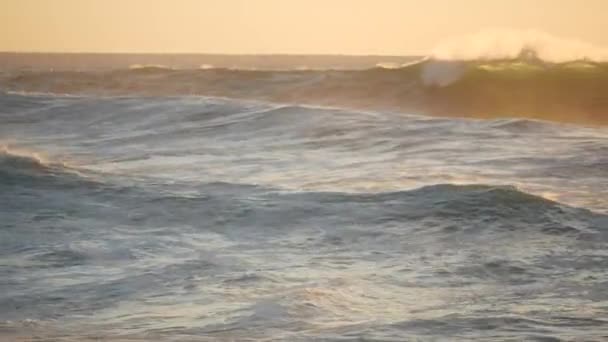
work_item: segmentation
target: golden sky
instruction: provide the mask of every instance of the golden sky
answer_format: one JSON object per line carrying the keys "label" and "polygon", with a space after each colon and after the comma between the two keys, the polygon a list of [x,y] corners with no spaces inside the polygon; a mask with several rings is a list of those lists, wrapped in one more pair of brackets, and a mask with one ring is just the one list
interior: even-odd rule
{"label": "golden sky", "polygon": [[578,39],[608,47],[608,0],[153,0],[0,0],[0,51],[93,52],[153,52],[168,53],[185,52],[230,53],[327,53],[350,54],[419,54],[428,52],[440,41],[451,36],[469,34],[487,28],[537,29],[554,35]]}

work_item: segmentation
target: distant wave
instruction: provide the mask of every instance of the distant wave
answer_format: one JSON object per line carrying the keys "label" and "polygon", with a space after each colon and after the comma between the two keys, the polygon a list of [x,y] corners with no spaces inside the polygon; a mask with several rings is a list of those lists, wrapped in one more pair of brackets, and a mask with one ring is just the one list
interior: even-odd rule
{"label": "distant wave", "polygon": [[380,110],[395,110],[419,114],[488,118],[505,117],[524,117],[587,124],[608,124],[608,63],[579,60],[561,63],[544,62],[532,53],[514,59],[465,61],[423,60],[393,69],[382,67],[364,70],[295,70],[287,71],[212,69],[178,70],[156,66],[147,66],[133,69],[98,72],[40,72],[32,71],[3,74],[0,78],[0,88],[6,91],[72,94],[119,95],[195,95],[228,97],[290,103],[296,103]]}
{"label": "distant wave", "polygon": [[430,57],[422,57],[422,58],[414,60],[410,62],[405,63],[387,62],[381,62],[376,64],[376,67],[380,68],[389,69],[399,69],[415,65],[420,64],[430,59],[428,58]]}
{"label": "distant wave", "polygon": [[129,66],[130,71],[131,70],[176,70],[176,68],[164,65],[158,64],[134,64]]}

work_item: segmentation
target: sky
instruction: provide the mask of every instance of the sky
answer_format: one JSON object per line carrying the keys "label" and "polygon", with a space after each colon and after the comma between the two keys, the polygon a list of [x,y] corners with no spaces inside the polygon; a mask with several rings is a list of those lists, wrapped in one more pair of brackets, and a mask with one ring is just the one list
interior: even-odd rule
{"label": "sky", "polygon": [[469,34],[490,28],[533,29],[602,46],[608,46],[608,0],[259,0],[0,0],[0,51],[57,52],[112,52],[268,54],[273,53],[308,54],[357,54],[410,55],[427,53],[443,40],[456,36]]}

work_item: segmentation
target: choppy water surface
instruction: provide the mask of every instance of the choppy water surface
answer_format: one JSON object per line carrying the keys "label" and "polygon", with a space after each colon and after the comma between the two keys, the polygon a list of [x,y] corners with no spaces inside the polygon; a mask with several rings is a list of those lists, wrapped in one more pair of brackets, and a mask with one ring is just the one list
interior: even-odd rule
{"label": "choppy water surface", "polygon": [[348,340],[477,340],[602,341],[608,338],[608,130],[520,119],[480,120],[433,118],[390,112],[369,112],[198,97],[133,97],[63,96],[5,93],[0,98],[0,336],[5,339],[38,337],[42,340],[169,340],[173,341],[260,340],[273,341]]}

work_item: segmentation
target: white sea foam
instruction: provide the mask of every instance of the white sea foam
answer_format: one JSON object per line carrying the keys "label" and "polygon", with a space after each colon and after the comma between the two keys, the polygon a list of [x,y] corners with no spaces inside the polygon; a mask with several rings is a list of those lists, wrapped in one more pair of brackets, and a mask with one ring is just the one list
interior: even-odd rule
{"label": "white sea foam", "polygon": [[432,51],[430,55],[433,59],[448,60],[478,60],[516,58],[524,51],[533,51],[537,57],[545,61],[558,63],[577,60],[608,61],[608,48],[599,47],[587,42],[572,38],[562,38],[537,30],[531,29],[527,30],[497,29],[484,30],[470,35],[450,38],[439,43]]}

